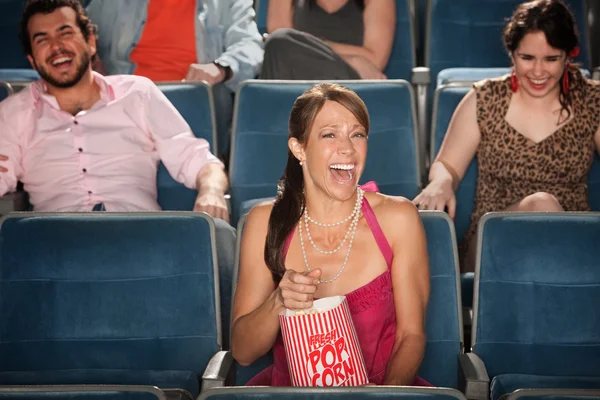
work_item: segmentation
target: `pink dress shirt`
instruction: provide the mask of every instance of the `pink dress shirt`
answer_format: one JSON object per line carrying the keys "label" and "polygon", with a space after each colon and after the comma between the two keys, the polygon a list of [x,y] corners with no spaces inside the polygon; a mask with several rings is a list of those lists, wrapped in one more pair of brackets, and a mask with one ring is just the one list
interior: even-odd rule
{"label": "pink dress shirt", "polygon": [[22,181],[35,211],[90,211],[96,203],[103,202],[107,211],[129,211],[158,210],[156,181],[158,162],[162,161],[173,178],[189,188],[195,189],[197,174],[207,163],[221,163],[211,152],[207,141],[195,137],[183,118],[156,85],[146,78],[130,75],[104,76],[94,73],[94,78],[100,89],[100,99],[93,107],[74,116],[60,109],[55,97],[47,94],[43,81],[34,82],[27,88],[0,103],[0,154],[8,156],[9,160],[0,162],[9,172],[0,173],[0,195],[16,190],[17,181]]}

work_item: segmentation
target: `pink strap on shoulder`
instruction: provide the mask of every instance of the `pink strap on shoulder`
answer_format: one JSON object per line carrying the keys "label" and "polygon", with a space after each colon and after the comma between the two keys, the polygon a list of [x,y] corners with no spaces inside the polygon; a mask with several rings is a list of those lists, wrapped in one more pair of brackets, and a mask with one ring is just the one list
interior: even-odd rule
{"label": "pink strap on shoulder", "polygon": [[293,236],[295,228],[294,226],[294,230],[291,231],[291,232],[286,239],[283,249],[283,260],[285,261]]}
{"label": "pink strap on shoulder", "polygon": [[[387,263],[388,269],[391,269],[393,260],[393,251],[383,232],[371,207],[366,197],[363,200],[362,211],[366,221],[372,232],[378,246]],[[378,192],[379,190],[377,184],[371,180],[360,187],[367,192]]]}

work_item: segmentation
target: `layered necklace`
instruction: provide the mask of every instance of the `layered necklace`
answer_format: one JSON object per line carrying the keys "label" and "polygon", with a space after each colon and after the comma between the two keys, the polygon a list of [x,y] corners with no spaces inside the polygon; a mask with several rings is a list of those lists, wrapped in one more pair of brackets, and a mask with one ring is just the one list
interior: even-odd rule
{"label": "layered necklace", "polygon": [[[316,221],[309,216],[306,206],[303,215],[298,224],[299,237],[306,270],[311,271],[308,261],[302,233],[303,227],[303,219],[307,237],[315,250],[323,254],[330,255],[338,252],[349,239],[348,248],[342,266],[335,276],[327,280],[320,279],[318,283],[330,283],[337,279],[343,271],[348,261],[361,213],[361,209],[364,193],[362,189],[358,186],[356,203],[352,212],[349,216],[342,220],[334,223],[323,223]],[[349,226],[343,239],[339,245],[334,249],[329,251],[319,248],[314,242],[310,233],[309,222],[321,227],[335,227],[346,223],[351,220],[352,221]]]}

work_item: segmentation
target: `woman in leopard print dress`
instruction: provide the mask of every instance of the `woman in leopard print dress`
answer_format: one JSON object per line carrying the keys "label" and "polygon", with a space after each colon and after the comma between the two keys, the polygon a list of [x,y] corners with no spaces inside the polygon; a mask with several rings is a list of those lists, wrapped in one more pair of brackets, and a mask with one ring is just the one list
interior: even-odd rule
{"label": "woman in leopard print dress", "polygon": [[413,201],[421,209],[447,210],[453,219],[456,206],[455,190],[476,153],[479,171],[474,211],[471,217],[471,224],[461,247],[462,271],[474,271],[474,239],[478,221],[485,213],[493,211],[588,211],[587,176],[592,164],[594,152],[600,150],[600,83],[583,78],[577,67],[568,62],[578,54],[578,36],[573,16],[561,0],[535,0],[520,5],[505,28],[504,41],[513,65],[512,75],[476,83],[455,110],[440,151],[431,167],[428,185]]}

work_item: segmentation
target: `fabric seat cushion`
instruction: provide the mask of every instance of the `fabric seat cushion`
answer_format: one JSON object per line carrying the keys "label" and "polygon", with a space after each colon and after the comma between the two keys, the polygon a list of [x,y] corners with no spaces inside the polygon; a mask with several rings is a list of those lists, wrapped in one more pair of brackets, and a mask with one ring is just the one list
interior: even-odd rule
{"label": "fabric seat cushion", "polygon": [[494,377],[491,382],[490,389],[490,400],[499,400],[503,395],[511,393],[518,389],[600,389],[600,377],[566,376],[549,376],[522,374],[502,374]]}
{"label": "fabric seat cushion", "polygon": [[77,369],[73,370],[37,371],[10,371],[0,372],[0,385],[48,385],[71,384],[112,384],[156,386],[163,389],[182,389],[188,392],[195,398],[200,394],[200,387],[198,378],[194,372],[170,370],[163,371],[157,370],[136,370],[114,369]]}

